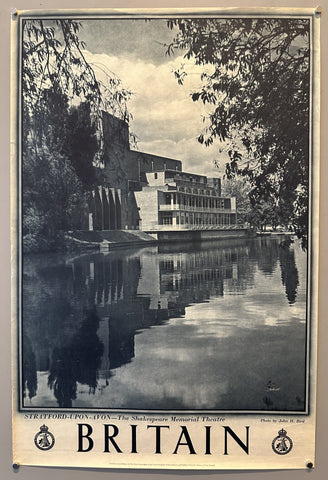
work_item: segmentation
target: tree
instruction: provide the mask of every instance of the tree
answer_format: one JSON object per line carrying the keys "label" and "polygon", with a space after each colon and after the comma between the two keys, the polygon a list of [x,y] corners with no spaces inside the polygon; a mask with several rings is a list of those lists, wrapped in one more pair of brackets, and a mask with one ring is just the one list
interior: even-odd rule
{"label": "tree", "polygon": [[81,181],[84,188],[87,191],[91,190],[96,184],[96,177],[93,162],[98,149],[98,143],[95,126],[91,119],[90,105],[87,103],[81,103],[79,106],[71,108],[68,115],[67,124],[67,133],[64,137],[64,145],[63,150],[67,155],[78,176]]}
{"label": "tree", "polygon": [[257,203],[251,210],[249,217],[249,221],[251,225],[258,228],[260,230],[265,232],[267,225],[269,225],[275,229],[281,223],[279,218],[277,212],[276,206],[273,198],[268,200],[260,199]]}
{"label": "tree", "polygon": [[[267,202],[271,199],[284,218],[285,223],[292,223],[299,236],[306,237],[309,184],[309,115],[310,71],[309,33],[310,23],[308,19],[264,18],[245,18],[201,19],[197,18],[168,20],[169,28],[177,27],[178,32],[166,50],[169,55],[176,49],[183,49],[185,57],[204,67],[199,89],[191,93],[192,101],[201,101],[211,108],[204,131],[198,137],[199,142],[209,146],[217,137],[222,143],[237,137],[247,152],[247,156],[242,156],[238,147],[229,149],[229,162],[225,165],[228,176],[241,175],[248,177],[252,187],[250,195],[253,206],[261,200]],[[182,85],[187,71],[183,67],[174,73]]]}
{"label": "tree", "polygon": [[22,107],[23,113],[22,140],[23,202],[23,241],[26,251],[36,251],[58,248],[62,231],[80,228],[85,225],[87,208],[87,196],[98,181],[95,174],[94,163],[101,161],[104,147],[101,124],[103,110],[107,110],[124,120],[128,120],[126,101],[131,93],[123,88],[117,75],[107,73],[106,83],[98,81],[92,66],[86,60],[84,54],[85,44],[79,40],[79,32],[82,27],[81,23],[68,19],[64,20],[23,20],[22,83]]}
{"label": "tree", "polygon": [[82,27],[82,23],[69,19],[60,19],[58,20],[23,20],[22,89],[25,109],[30,113],[40,108],[40,101],[43,91],[55,85],[65,95],[71,100],[85,101],[89,103],[92,113],[101,119],[101,110],[106,110],[127,121],[129,117],[126,101],[132,93],[123,88],[120,79],[111,72],[107,72],[106,83],[97,80],[93,67],[86,60],[84,53],[85,43],[79,39],[79,33]]}
{"label": "tree", "polygon": [[[114,73],[107,70],[105,74],[105,81],[99,81],[91,64],[87,62],[84,53],[86,46],[79,38],[79,33],[82,27],[82,23],[69,19],[59,20],[23,20],[22,25],[23,44],[22,55],[22,79],[21,83],[23,103],[23,141],[30,135],[38,135],[35,122],[44,129],[46,120],[49,116],[49,111],[57,117],[64,127],[66,123],[67,106],[76,106],[71,115],[76,116],[78,122],[84,122],[83,128],[94,130],[92,134],[97,133],[98,151],[94,157],[95,161],[102,161],[102,113],[104,109],[125,121],[130,120],[126,102],[131,97],[131,92],[123,88],[120,80]],[[64,133],[57,129],[58,141],[65,142]],[[91,126],[85,123],[83,116],[91,119]],[[88,136],[91,143],[91,149],[95,148],[90,132]],[[71,148],[77,147],[72,140]],[[76,134],[81,136],[81,127]],[[78,156],[83,161],[80,150]],[[76,107],[82,103],[85,107]],[[57,104],[57,112],[53,107]]]}
{"label": "tree", "polygon": [[[55,84],[52,88],[45,89],[41,94],[39,102],[40,108],[35,110],[32,115],[27,115],[23,125],[23,142],[22,157],[23,187],[22,191],[23,197],[22,211],[23,215],[23,243],[26,251],[37,251],[58,248],[63,231],[80,228],[86,222],[85,215],[87,208],[86,190],[83,184],[83,179],[75,167],[73,160],[76,151],[67,148],[66,139],[72,135],[69,122],[72,115],[68,106],[68,99]],[[92,164],[94,150],[89,157],[89,163]],[[84,129],[86,141],[88,132]]]}
{"label": "tree", "polygon": [[23,243],[26,251],[40,251],[58,248],[61,237],[63,231],[81,228],[87,209],[86,199],[82,185],[68,159],[57,151],[50,151],[44,145],[38,149],[38,159],[27,151],[23,168],[24,181],[23,186]]}
{"label": "tree", "polygon": [[280,210],[275,203],[275,198],[269,197],[266,201],[262,198],[258,198],[258,201],[253,204],[251,200],[251,185],[247,177],[240,177],[236,176],[232,178],[223,177],[222,184],[222,196],[231,196],[236,198],[237,212],[237,224],[248,224],[261,230],[265,230],[268,225],[276,229],[277,226],[283,224],[283,215],[280,215]]}
{"label": "tree", "polygon": [[247,178],[243,177],[227,178],[226,175],[222,180],[221,184],[222,192],[222,196],[232,197],[236,197],[237,215],[237,224],[241,225],[246,223],[250,223],[250,220],[252,212],[251,201],[250,203],[249,195],[251,188],[250,184]]}

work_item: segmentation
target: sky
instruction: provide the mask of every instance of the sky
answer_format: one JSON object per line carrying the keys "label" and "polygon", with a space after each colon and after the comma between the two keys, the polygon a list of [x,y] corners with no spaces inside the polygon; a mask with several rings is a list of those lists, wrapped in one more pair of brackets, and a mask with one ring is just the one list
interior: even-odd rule
{"label": "sky", "polygon": [[[82,28],[78,37],[86,43],[86,59],[92,65],[99,80],[104,78],[103,70],[114,72],[121,80],[124,88],[131,90],[133,94],[127,108],[134,118],[130,123],[130,130],[138,137],[138,149],[141,151],[182,160],[184,171],[212,176],[221,176],[222,172],[213,163],[221,154],[222,166],[225,162],[224,153],[218,154],[220,144],[209,147],[200,144],[197,139],[203,128],[202,115],[206,114],[205,107],[199,102],[193,102],[190,95],[200,83],[200,74],[203,69],[184,59],[182,50],[172,56],[165,55],[165,47],[173,38],[175,32],[169,29],[164,19],[154,19],[150,21],[125,19],[82,20]],[[179,86],[172,72],[183,63],[186,65],[189,73],[183,86]]]}

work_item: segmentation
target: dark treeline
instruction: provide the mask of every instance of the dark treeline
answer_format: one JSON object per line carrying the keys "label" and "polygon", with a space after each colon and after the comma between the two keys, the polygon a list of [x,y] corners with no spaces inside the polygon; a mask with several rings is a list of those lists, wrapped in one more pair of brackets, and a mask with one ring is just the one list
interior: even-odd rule
{"label": "dark treeline", "polygon": [[64,231],[80,228],[86,222],[87,202],[89,191],[96,182],[95,170],[93,166],[93,160],[98,148],[96,133],[96,129],[92,121],[88,104],[83,103],[76,107],[68,107],[68,98],[58,90],[51,88],[44,91],[40,103],[40,107],[31,115],[25,112],[23,127],[23,241],[25,251],[34,251],[51,250],[60,246],[62,236]]}

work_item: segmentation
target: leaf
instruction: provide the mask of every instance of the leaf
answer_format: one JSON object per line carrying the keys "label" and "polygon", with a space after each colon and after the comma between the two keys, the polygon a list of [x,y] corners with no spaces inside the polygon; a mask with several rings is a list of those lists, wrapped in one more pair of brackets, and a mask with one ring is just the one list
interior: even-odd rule
{"label": "leaf", "polygon": [[192,99],[195,103],[196,100],[197,102],[198,100],[201,95],[201,93],[200,92],[196,92],[192,94],[191,95]]}

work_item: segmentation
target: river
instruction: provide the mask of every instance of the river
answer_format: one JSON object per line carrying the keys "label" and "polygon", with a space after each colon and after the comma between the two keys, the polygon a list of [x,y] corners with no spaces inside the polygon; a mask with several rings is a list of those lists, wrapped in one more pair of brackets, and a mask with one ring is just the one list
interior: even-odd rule
{"label": "river", "polygon": [[273,236],[253,239],[238,239],[198,244],[170,245],[79,255],[25,255],[23,267],[23,309],[21,333],[23,349],[21,372],[23,388],[22,404],[25,408],[92,409],[261,411],[266,410],[302,412],[306,406],[306,254],[296,241],[288,248],[280,247],[281,237]]}

